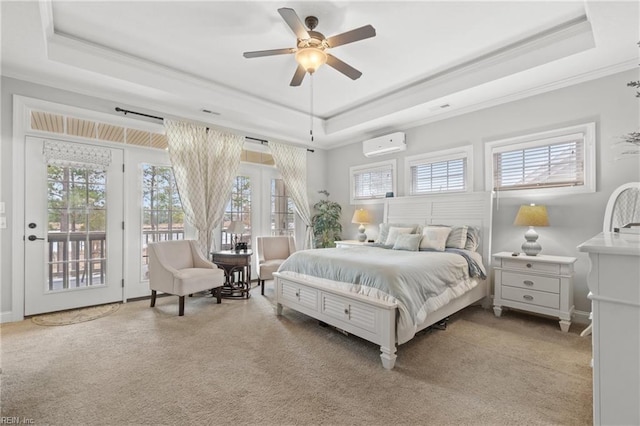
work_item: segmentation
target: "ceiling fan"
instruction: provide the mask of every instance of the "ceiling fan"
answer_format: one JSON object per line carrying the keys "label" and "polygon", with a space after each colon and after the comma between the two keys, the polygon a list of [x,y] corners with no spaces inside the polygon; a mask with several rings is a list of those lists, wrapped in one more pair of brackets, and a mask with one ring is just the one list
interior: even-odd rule
{"label": "ceiling fan", "polygon": [[308,31],[294,10],[290,8],[281,8],[277,10],[297,37],[297,47],[247,52],[242,55],[246,58],[252,58],[284,54],[295,54],[298,66],[290,83],[291,86],[299,86],[302,82],[306,73],[313,74],[319,67],[325,63],[353,80],[358,79],[362,74],[361,72],[327,52],[328,49],[376,36],[375,28],[368,25],[327,38],[322,34],[314,30],[318,23],[318,18],[311,16],[306,17],[305,21]]}

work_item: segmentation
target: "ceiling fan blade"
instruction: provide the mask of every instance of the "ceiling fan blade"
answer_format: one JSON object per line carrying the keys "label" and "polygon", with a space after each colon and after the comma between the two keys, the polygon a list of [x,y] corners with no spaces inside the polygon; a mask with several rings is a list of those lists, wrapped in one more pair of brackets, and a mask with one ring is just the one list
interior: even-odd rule
{"label": "ceiling fan blade", "polygon": [[290,86],[300,86],[306,74],[306,70],[300,65],[299,64],[290,83]]}
{"label": "ceiling fan blade", "polygon": [[373,37],[377,34],[374,27],[370,25],[367,25],[362,27],[349,31],[327,38],[326,40],[330,47],[335,47]]}
{"label": "ceiling fan blade", "polygon": [[294,53],[297,50],[293,48],[283,48],[281,49],[277,49],[257,51],[248,52],[244,52],[243,55],[246,58],[254,58],[259,57]]}
{"label": "ceiling fan blade", "polygon": [[294,10],[290,8],[279,8],[278,11],[282,17],[292,30],[298,39],[306,39],[310,38],[310,36],[304,25]]}
{"label": "ceiling fan blade", "polygon": [[353,80],[358,79],[362,74],[361,72],[342,61],[331,54],[327,54],[327,64],[345,75]]}

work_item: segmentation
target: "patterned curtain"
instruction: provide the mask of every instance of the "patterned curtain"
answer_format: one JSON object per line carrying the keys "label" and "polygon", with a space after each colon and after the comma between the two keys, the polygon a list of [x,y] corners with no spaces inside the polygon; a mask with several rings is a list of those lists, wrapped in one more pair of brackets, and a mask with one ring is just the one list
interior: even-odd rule
{"label": "patterned curtain", "polygon": [[222,221],[226,204],[231,194],[232,184],[239,167],[244,138],[232,133],[203,127],[190,123],[164,119],[170,159],[184,211],[188,221],[198,230],[198,241],[202,251],[206,256],[213,248],[213,231]]}
{"label": "patterned curtain", "polygon": [[305,238],[303,248],[308,249],[313,248],[313,231],[311,219],[311,210],[309,204],[307,193],[307,166],[306,149],[269,141],[269,147],[277,167],[283,176],[283,180],[294,203],[298,214],[306,225]]}

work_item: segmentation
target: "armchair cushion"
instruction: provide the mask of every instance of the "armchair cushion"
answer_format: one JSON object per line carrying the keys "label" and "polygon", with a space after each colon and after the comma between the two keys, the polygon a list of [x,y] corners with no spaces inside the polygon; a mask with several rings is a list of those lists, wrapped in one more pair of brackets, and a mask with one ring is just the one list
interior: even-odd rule
{"label": "armchair cushion", "polygon": [[260,264],[260,266],[258,275],[261,280],[269,279],[273,279],[273,273],[277,271],[280,266],[286,259],[273,259],[269,260],[266,260]]}

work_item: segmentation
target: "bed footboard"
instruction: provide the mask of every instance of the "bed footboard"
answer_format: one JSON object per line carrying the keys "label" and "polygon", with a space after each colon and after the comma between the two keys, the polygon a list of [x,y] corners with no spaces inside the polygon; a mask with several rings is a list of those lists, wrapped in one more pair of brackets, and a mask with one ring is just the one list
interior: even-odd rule
{"label": "bed footboard", "polygon": [[384,368],[390,369],[394,368],[396,357],[396,319],[397,303],[386,302],[360,295],[321,285],[310,278],[285,276],[278,273],[274,273],[276,297],[276,315],[282,315],[283,306],[292,309],[341,329],[379,345],[381,353],[380,357]]}

